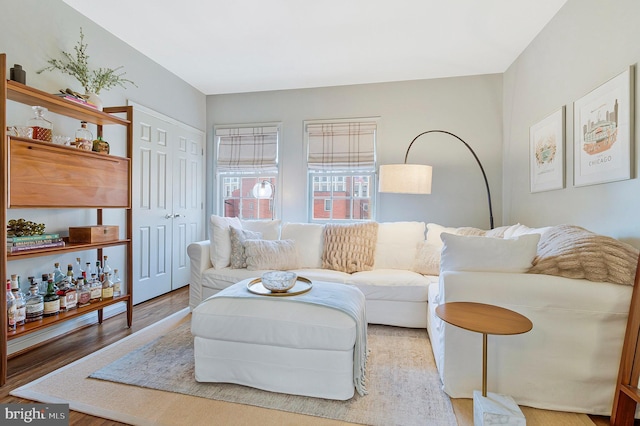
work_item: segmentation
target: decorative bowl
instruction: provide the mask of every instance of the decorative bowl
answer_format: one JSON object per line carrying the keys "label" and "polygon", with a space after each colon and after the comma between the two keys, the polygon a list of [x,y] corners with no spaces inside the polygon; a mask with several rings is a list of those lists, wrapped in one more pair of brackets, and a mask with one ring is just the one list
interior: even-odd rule
{"label": "decorative bowl", "polygon": [[295,273],[286,271],[270,271],[262,274],[261,279],[263,286],[267,289],[274,293],[283,293],[294,287],[297,279],[297,275]]}

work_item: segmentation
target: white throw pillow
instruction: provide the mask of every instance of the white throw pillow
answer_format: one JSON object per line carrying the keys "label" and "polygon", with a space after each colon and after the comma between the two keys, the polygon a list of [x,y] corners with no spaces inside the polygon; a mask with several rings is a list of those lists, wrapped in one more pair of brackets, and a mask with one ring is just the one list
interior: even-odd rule
{"label": "white throw pillow", "polygon": [[548,231],[552,227],[532,228],[525,225],[518,223],[518,224],[507,227],[503,235],[504,238],[512,238],[524,235],[532,234],[536,233],[541,235]]}
{"label": "white throw pillow", "polygon": [[292,240],[260,240],[246,239],[244,244],[248,270],[282,270],[297,269],[299,264],[298,259],[295,242]]}
{"label": "white throw pillow", "polygon": [[427,230],[426,240],[428,243],[442,247],[443,243],[441,239],[441,234],[444,233],[457,234],[457,228],[453,227],[446,227],[433,223],[426,224]]}
{"label": "white throw pillow", "polygon": [[537,245],[541,235],[536,233],[508,239],[486,237],[464,236],[442,233],[441,237],[444,243],[441,253],[441,271],[484,271],[524,273],[530,269],[537,252]]}
{"label": "white throw pillow", "polygon": [[299,268],[311,268],[318,269],[322,267],[323,239],[324,224],[300,223],[286,223],[282,226],[281,235],[282,240],[295,240],[300,264]]}
{"label": "white throw pillow", "polygon": [[241,229],[242,227],[240,220],[235,217],[231,218],[212,215],[210,219],[209,228],[209,234],[211,243],[210,248],[210,259],[214,269],[220,269],[228,267],[230,264],[231,251],[230,230],[230,226]]}
{"label": "white throw pillow", "polygon": [[278,240],[280,237],[280,228],[281,220],[240,220],[243,229],[262,233],[262,239],[269,240]]}
{"label": "white throw pillow", "polygon": [[379,223],[375,250],[374,269],[396,269],[411,270],[415,260],[417,244],[425,240],[425,222],[389,222],[387,223]]}

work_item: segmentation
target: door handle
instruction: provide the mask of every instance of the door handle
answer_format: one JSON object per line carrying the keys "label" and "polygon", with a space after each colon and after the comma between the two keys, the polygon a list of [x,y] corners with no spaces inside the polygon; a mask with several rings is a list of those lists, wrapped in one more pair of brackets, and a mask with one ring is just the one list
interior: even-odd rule
{"label": "door handle", "polygon": [[165,217],[165,219],[170,219],[175,218],[184,217],[184,215],[178,214],[166,214]]}

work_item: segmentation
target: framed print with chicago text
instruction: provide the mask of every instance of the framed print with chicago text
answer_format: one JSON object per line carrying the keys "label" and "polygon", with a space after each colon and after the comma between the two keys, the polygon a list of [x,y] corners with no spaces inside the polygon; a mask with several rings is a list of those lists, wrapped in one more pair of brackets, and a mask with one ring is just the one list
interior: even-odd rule
{"label": "framed print with chicago text", "polygon": [[633,97],[634,75],[634,66],[628,69],[574,102],[574,186],[583,186],[630,179],[632,166],[631,162],[634,101]]}

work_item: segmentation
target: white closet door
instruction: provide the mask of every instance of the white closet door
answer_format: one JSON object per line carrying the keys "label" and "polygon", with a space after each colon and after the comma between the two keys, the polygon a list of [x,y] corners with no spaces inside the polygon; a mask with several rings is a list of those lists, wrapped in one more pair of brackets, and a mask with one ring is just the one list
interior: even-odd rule
{"label": "white closet door", "polygon": [[204,206],[202,201],[204,194],[204,133],[146,108],[134,105],[133,206],[133,246],[134,304],[147,300],[188,284],[189,278],[189,264],[186,249],[190,242],[203,239]]}
{"label": "white closet door", "polygon": [[190,265],[186,249],[190,243],[204,239],[203,219],[204,205],[204,135],[200,132],[191,131],[187,129],[179,129],[177,140],[177,148],[174,152],[173,159],[173,234],[172,290],[182,287],[189,283],[190,273]]}

